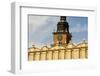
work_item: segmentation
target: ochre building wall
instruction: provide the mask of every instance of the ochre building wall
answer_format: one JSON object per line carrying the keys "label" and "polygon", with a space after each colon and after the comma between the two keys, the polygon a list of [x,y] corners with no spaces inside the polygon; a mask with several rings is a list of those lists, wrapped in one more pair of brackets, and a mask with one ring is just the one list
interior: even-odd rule
{"label": "ochre building wall", "polygon": [[76,45],[72,44],[69,44],[65,46],[67,47],[57,46],[56,46],[49,48],[46,46],[43,47],[39,49],[40,48],[37,48],[34,46],[28,49],[28,60],[30,61],[34,61],[38,60],[36,61],[49,60],[54,60],[69,59],[87,59],[88,57],[88,47],[87,43],[81,43]]}

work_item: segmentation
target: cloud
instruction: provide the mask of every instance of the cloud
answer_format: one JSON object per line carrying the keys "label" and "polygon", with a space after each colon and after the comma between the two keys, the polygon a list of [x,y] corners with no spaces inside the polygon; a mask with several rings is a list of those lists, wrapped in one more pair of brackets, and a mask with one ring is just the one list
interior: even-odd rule
{"label": "cloud", "polygon": [[88,30],[87,26],[84,24],[83,26],[79,23],[78,22],[75,26],[75,27],[70,28],[70,32],[74,32],[79,33],[80,32],[84,32]]}
{"label": "cloud", "polygon": [[[54,30],[55,27],[56,29],[56,25],[59,20],[59,17],[53,16],[46,16],[40,17],[42,16],[35,16],[37,17],[33,16],[29,18],[29,28],[30,26],[29,31],[29,46],[31,46],[33,44],[38,45],[42,45],[49,44],[50,45],[51,44],[53,40],[52,39],[52,35],[53,37],[52,33]],[[34,19],[35,17],[35,21]],[[42,19],[43,17],[43,21]]]}
{"label": "cloud", "polygon": [[41,16],[43,17],[39,16],[34,16],[36,15],[32,16],[29,16],[29,32],[32,32],[32,30],[37,30],[37,28],[44,24],[49,17],[47,16]]}

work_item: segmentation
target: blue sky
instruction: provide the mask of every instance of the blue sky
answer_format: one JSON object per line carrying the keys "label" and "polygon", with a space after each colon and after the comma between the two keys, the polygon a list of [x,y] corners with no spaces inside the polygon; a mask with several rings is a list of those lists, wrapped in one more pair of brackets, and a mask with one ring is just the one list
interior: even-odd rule
{"label": "blue sky", "polygon": [[[29,19],[28,24],[29,28],[28,33],[29,34],[28,41],[28,43],[30,48],[33,44],[34,45],[38,47],[41,47],[46,45],[49,46],[52,44],[53,44],[53,34],[51,34],[55,31],[56,31],[57,26],[57,22],[60,20],[60,16],[45,16],[33,15],[29,15]],[[67,16],[67,20],[69,24],[69,30],[71,34],[72,32],[72,42],[74,43],[78,43],[82,41],[83,40],[89,41],[88,40],[88,17],[71,16],[70,16]]]}

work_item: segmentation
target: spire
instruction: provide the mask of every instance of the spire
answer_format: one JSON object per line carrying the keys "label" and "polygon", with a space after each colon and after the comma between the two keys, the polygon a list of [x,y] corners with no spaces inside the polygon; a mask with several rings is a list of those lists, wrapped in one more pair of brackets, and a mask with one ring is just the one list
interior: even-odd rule
{"label": "spire", "polygon": [[57,32],[68,32],[69,34],[69,25],[67,21],[66,20],[66,16],[60,16],[60,20],[57,25]]}
{"label": "spire", "polygon": [[58,45],[61,46],[59,45],[64,46],[67,44],[68,44],[71,39],[72,36],[69,31],[69,25],[66,19],[66,16],[60,16],[59,19],[60,20],[57,24],[57,29],[54,33],[53,31],[54,38],[53,36],[54,44],[54,45]]}

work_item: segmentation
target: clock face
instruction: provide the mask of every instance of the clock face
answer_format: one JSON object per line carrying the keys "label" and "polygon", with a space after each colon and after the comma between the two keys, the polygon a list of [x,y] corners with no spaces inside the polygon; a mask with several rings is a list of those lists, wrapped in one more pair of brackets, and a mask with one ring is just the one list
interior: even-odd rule
{"label": "clock face", "polygon": [[62,39],[62,35],[60,34],[58,34],[58,40],[61,41]]}

